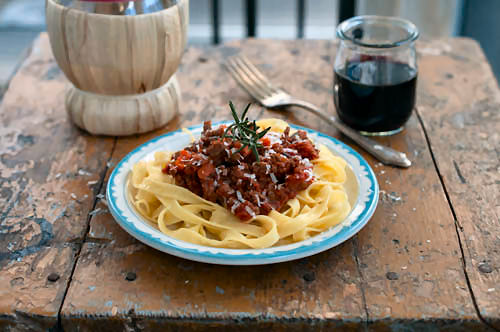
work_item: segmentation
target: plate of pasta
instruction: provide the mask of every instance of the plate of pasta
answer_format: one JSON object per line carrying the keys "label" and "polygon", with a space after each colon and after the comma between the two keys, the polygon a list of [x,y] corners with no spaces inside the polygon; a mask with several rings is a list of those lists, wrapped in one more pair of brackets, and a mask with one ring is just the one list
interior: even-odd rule
{"label": "plate of pasta", "polygon": [[277,119],[250,120],[246,117],[247,107],[240,118],[232,108],[235,121],[210,122],[168,133],[155,138],[132,151],[117,164],[109,179],[106,193],[110,212],[122,228],[140,241],[161,251],[186,259],[208,263],[230,265],[256,265],[282,262],[306,257],[334,247],[345,241],[361,230],[374,213],[378,200],[378,184],[373,171],[360,155],[342,142],[314,130],[293,125]]}

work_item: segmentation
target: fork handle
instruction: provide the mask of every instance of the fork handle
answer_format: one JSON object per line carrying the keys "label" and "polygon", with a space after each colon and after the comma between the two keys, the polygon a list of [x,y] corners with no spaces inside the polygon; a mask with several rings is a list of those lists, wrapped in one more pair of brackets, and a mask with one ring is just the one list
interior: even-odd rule
{"label": "fork handle", "polygon": [[305,101],[296,99],[292,99],[289,104],[296,106],[301,107],[317,115],[335,127],[344,134],[354,141],[372,155],[383,163],[389,165],[393,165],[405,168],[411,166],[411,161],[407,158],[406,154],[380,144],[373,140],[363,136],[353,129],[349,127],[333,116],[326,114],[314,105]]}

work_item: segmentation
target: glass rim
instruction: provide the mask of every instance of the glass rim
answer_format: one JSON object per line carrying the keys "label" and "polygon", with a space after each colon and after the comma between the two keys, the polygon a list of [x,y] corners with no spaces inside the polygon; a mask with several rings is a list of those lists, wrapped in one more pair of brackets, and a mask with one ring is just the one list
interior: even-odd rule
{"label": "glass rim", "polygon": [[[337,27],[336,34],[339,39],[349,41],[356,45],[369,48],[381,49],[392,48],[408,44],[416,40],[419,36],[419,31],[415,24],[408,20],[399,17],[372,15],[362,15],[360,16],[355,16],[342,22]],[[363,42],[358,39],[348,36],[346,33],[349,29],[361,23],[392,23],[406,30],[408,32],[406,37],[396,41],[388,43],[371,43]]]}

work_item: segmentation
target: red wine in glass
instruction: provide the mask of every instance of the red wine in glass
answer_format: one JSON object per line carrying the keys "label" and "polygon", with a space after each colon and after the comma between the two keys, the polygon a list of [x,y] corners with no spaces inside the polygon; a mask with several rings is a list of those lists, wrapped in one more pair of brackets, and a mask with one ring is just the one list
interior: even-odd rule
{"label": "red wine in glass", "polygon": [[391,134],[400,131],[410,116],[415,105],[417,77],[417,70],[404,63],[399,62],[383,57],[361,56],[356,60],[347,62],[345,66],[336,69],[334,74],[335,102],[339,118],[349,126],[364,133]]}

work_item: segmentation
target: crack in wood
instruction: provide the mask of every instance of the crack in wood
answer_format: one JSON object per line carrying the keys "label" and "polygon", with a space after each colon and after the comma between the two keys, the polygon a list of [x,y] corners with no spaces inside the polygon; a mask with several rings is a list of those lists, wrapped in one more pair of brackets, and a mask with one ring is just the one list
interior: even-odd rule
{"label": "crack in wood", "polygon": [[360,280],[359,287],[360,285],[361,295],[362,301],[365,312],[366,317],[365,321],[364,330],[367,331],[369,330],[368,326],[370,318],[366,299],[365,290],[366,281],[362,272],[361,267],[359,260],[358,250],[359,248],[358,240],[358,236],[356,234],[352,239],[353,251],[353,255],[356,265],[358,273]]}
{"label": "crack in wood", "polygon": [[[96,184],[92,184],[92,188],[95,192],[89,192],[90,197],[87,203],[86,209],[82,209],[83,219],[79,218],[80,221],[77,233],[72,234],[71,239],[63,243],[70,243],[74,250],[70,253],[68,252],[68,258],[65,262],[65,274],[64,282],[61,282],[57,300],[55,307],[52,311],[54,314],[50,316],[50,325],[54,324],[54,328],[48,329],[51,331],[58,332],[63,331],[63,325],[66,330],[73,330],[73,324],[79,324],[79,327],[92,326],[97,329],[99,328],[98,323],[106,324],[105,323],[116,319],[120,320],[120,324],[124,323],[126,325],[119,325],[124,328],[131,328],[129,330],[146,329],[150,326],[168,326],[174,329],[182,330],[182,326],[190,326],[193,328],[203,326],[207,323],[216,322],[222,330],[230,324],[234,326],[236,330],[239,327],[251,331],[251,329],[247,326],[256,326],[262,322],[269,323],[269,326],[280,327],[287,327],[292,328],[294,327],[298,329],[306,324],[313,324],[309,326],[315,326],[319,328],[331,326],[327,324],[340,324],[351,323],[362,331],[361,326],[365,326],[364,330],[369,330],[370,327],[375,329],[377,327],[384,329],[428,329],[431,324],[439,329],[439,326],[451,329],[457,328],[458,330],[464,324],[470,323],[470,326],[478,326],[476,324],[480,325],[487,329],[490,322],[485,309],[486,305],[483,306],[481,292],[481,288],[477,288],[476,279],[476,270],[475,261],[471,261],[473,252],[466,250],[468,249],[472,250],[474,246],[468,240],[467,225],[464,230],[457,219],[457,215],[462,220],[460,221],[465,222],[461,214],[458,204],[453,204],[456,211],[456,216],[451,201],[455,202],[455,197],[456,193],[452,190],[454,184],[459,186],[459,188],[463,188],[459,181],[470,183],[474,180],[467,173],[460,169],[465,167],[466,165],[461,163],[461,159],[456,159],[456,162],[447,158],[446,160],[449,164],[440,164],[439,166],[442,172],[442,177],[439,171],[437,163],[441,161],[442,156],[438,152],[444,151],[437,148],[438,145],[433,136],[434,132],[430,129],[427,117],[424,118],[429,131],[427,136],[422,120],[417,113],[418,120],[420,121],[420,129],[424,131],[424,136],[427,141],[423,141],[421,146],[417,146],[418,149],[415,149],[415,157],[416,159],[419,152],[423,151],[422,146],[428,146],[431,154],[431,160],[426,155],[424,171],[434,172],[433,167],[438,173],[439,180],[436,179],[434,173],[432,178],[433,182],[432,183],[436,185],[431,188],[439,193],[437,193],[442,200],[444,191],[448,203],[447,205],[444,200],[439,201],[445,205],[439,205],[447,211],[444,214],[446,218],[446,225],[440,225],[441,227],[450,226],[450,228],[446,228],[446,234],[449,236],[454,227],[448,224],[449,218],[454,218],[455,225],[455,229],[458,239],[458,247],[455,243],[452,235],[451,240],[453,244],[453,252],[451,252],[450,260],[453,260],[453,269],[447,271],[455,274],[443,275],[443,280],[450,281],[454,281],[451,279],[455,276],[461,287],[463,286],[464,293],[462,294],[460,290],[460,300],[466,303],[466,310],[462,304],[458,310],[450,308],[450,312],[452,312],[453,318],[451,319],[435,316],[429,319],[419,316],[406,316],[403,318],[398,318],[398,315],[382,316],[377,312],[378,308],[377,306],[372,306],[373,302],[371,298],[376,289],[372,289],[372,282],[378,282],[371,277],[371,270],[367,269],[364,263],[368,263],[371,257],[366,255],[369,249],[363,244],[361,239],[365,238],[359,235],[352,240],[353,247],[344,252],[342,259],[348,259],[350,264],[348,271],[344,268],[341,272],[345,272],[352,271],[351,274],[356,280],[357,287],[359,287],[356,292],[352,291],[351,296],[356,299],[352,307],[349,307],[346,312],[350,313],[356,305],[356,318],[347,318],[337,314],[335,304],[330,304],[330,300],[328,300],[329,311],[328,314],[333,315],[321,318],[314,316],[310,316],[309,311],[304,310],[302,315],[298,318],[292,314],[288,313],[283,316],[272,316],[267,313],[262,313],[263,309],[259,310],[258,314],[246,317],[246,315],[252,315],[245,310],[242,312],[231,312],[231,309],[225,313],[220,313],[220,316],[209,312],[203,312],[201,311],[192,318],[191,313],[185,306],[184,312],[173,311],[170,313],[166,313],[167,317],[153,313],[153,316],[150,316],[151,311],[138,311],[138,310],[131,314],[127,314],[128,311],[119,309],[121,307],[117,305],[118,311],[115,309],[111,311],[112,315],[111,316],[103,315],[103,311],[99,309],[97,314],[86,314],[85,311],[75,311],[74,308],[70,308],[73,303],[72,295],[74,295],[73,291],[79,287],[78,283],[80,270],[86,258],[85,254],[87,246],[83,245],[101,244],[99,247],[105,247],[116,236],[113,236],[109,239],[101,239],[92,233],[92,228],[97,220],[88,215],[90,206],[99,206],[99,203],[95,201],[95,195],[105,188],[107,173],[110,169],[109,165],[107,168],[103,166],[101,158],[105,159],[111,155],[110,159],[118,157],[113,153],[126,150],[124,149],[120,149],[117,145],[121,143],[115,139],[111,151],[109,148],[110,146],[106,145],[106,151],[109,155],[101,155],[98,159],[98,172],[95,173],[98,181],[103,169],[105,173],[103,177],[100,178],[101,181]],[[184,118],[182,122],[187,119],[191,122],[195,122],[200,112],[192,111],[195,109],[197,110],[202,108],[203,102],[201,97],[188,105],[192,116],[180,115],[174,121],[175,123],[179,123],[180,119]],[[8,195],[4,195],[4,197],[12,196],[4,205],[1,210],[7,209],[12,201],[18,199],[17,191],[13,191]],[[9,210],[7,214],[7,218],[13,218],[16,213]],[[434,156],[432,152],[429,137],[432,138],[434,145]],[[302,121],[298,113],[293,117],[294,121]],[[22,143],[27,142],[26,144],[30,144],[29,139],[25,139],[21,136]],[[488,320],[486,326],[482,318],[480,313]],[[455,163],[455,171],[451,167],[451,163]],[[463,270],[465,279],[460,275],[462,269]],[[404,178],[401,174],[399,180],[403,182]],[[465,319],[455,319],[456,316],[460,317],[465,317]],[[42,320],[44,316],[42,317],[36,317],[36,320]],[[461,260],[460,264],[456,260],[459,256]],[[18,326],[22,326],[22,322],[13,322],[16,324],[21,324]],[[404,249],[409,253],[407,246],[405,244]],[[487,230],[480,230],[482,235]],[[311,284],[310,288],[313,289],[315,284]],[[354,262],[350,260],[350,256],[354,258]],[[316,303],[321,304],[321,300],[317,300]],[[113,218],[107,218],[111,223]],[[14,162],[13,160],[7,159],[8,162]],[[261,114],[265,110],[261,107]],[[448,208],[451,209],[452,214],[449,213]],[[401,240],[401,247],[405,243]],[[203,84],[208,84],[208,79],[207,82],[203,81]],[[11,84],[12,88],[15,89],[14,84]],[[461,251],[461,254],[458,253],[459,247]],[[40,260],[42,256],[41,256],[35,259]],[[31,265],[36,265],[36,260]],[[363,315],[363,308],[364,306],[365,315]],[[206,109],[211,112],[214,109]],[[473,303],[474,309],[470,308]],[[463,179],[459,179],[461,174]],[[389,242],[393,238],[388,238]],[[403,247],[399,249],[403,252]],[[356,267],[351,265],[356,263]],[[470,291],[464,289],[468,287]],[[482,311],[478,311],[480,306]],[[446,181],[446,188],[445,187],[444,181]],[[468,300],[471,296],[472,301]],[[75,306],[79,309],[80,305]],[[448,193],[445,191],[448,187]],[[17,216],[18,219],[23,216]],[[63,217],[64,210],[61,214]],[[344,273],[339,276],[343,277]],[[109,143],[113,144],[113,140]],[[78,212],[78,216],[80,216],[80,212]],[[120,247],[120,249],[120,255],[122,252]],[[98,262],[102,264],[102,260]],[[404,270],[406,270],[406,266],[404,266]],[[318,279],[315,283],[319,283]],[[377,301],[373,304],[377,305]],[[456,253],[457,256],[452,256]],[[414,285],[417,285],[417,280]],[[126,308],[124,305],[121,308]],[[224,98],[227,96],[223,94]],[[415,128],[419,127],[417,124]],[[456,169],[458,165],[460,168]],[[170,302],[170,296],[168,296],[169,300]],[[458,178],[454,175],[457,174]],[[471,291],[474,290],[475,294]],[[58,212],[61,210],[55,210]],[[417,289],[417,295],[419,293]],[[96,192],[95,190],[100,190]],[[480,319],[482,323],[479,322]]]}
{"label": "crack in wood", "polygon": [[128,315],[130,319],[130,323],[129,327],[132,331],[137,332],[141,332],[142,329],[138,326],[138,323],[139,319],[133,308],[129,310]]}
{"label": "crack in wood", "polygon": [[[472,286],[469,275],[468,276],[464,247],[460,236],[460,232],[464,230],[458,221],[457,216],[447,189],[444,182],[444,178],[439,168],[433,151],[431,142],[425,126],[420,113],[416,107],[415,112],[421,127],[433,162],[438,176],[447,201],[451,211],[455,224],[455,228],[458,242],[461,254],[462,265],[462,269],[466,280],[468,290],[474,307],[477,315],[480,321],[487,326],[495,331],[499,331],[493,326],[489,323],[486,320],[482,315],[477,302],[475,295],[473,291]],[[453,162],[460,178],[461,174],[455,161]]]}
{"label": "crack in wood", "polygon": [[453,160],[453,164],[455,168],[457,175],[462,184],[466,184],[467,182],[465,178],[462,174],[458,165],[455,160]]}
{"label": "crack in wood", "polygon": [[62,299],[60,306],[58,310],[57,319],[57,324],[54,328],[54,332],[64,331],[62,324],[61,314],[66,298],[68,292],[72,281],[81,252],[83,245],[86,241],[90,230],[90,225],[91,221],[94,216],[90,212],[94,210],[96,206],[100,199],[98,195],[101,191],[104,184],[105,178],[108,171],[110,167],[110,162],[112,158],[115,148],[117,144],[117,137],[115,137],[113,143],[109,157],[104,165],[104,169],[100,177],[96,192],[94,194],[94,200],[92,206],[89,210],[87,218],[86,230],[84,234],[83,238],[80,242],[76,243],[77,247],[74,261],[68,281]]}

